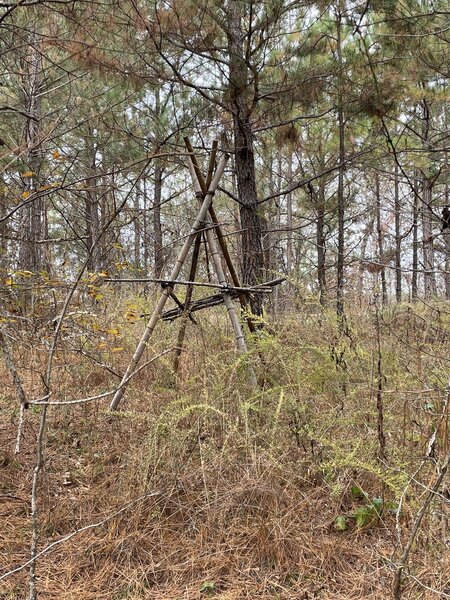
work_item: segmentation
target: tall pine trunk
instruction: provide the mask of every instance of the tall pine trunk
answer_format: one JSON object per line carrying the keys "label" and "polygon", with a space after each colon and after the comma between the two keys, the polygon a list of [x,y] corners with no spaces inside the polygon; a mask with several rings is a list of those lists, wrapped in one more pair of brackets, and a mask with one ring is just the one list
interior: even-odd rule
{"label": "tall pine trunk", "polygon": [[[424,283],[424,294],[426,299],[429,299],[436,295],[437,291],[434,267],[435,262],[434,255],[433,220],[432,201],[433,203],[433,187],[434,179],[422,173],[422,208],[421,212],[422,220],[422,233],[423,237],[422,241],[423,259]],[[431,117],[428,103],[425,97],[422,101],[422,144],[425,151],[430,151],[429,134]]]}
{"label": "tall pine trunk", "polygon": [[396,284],[396,302],[401,304],[402,298],[402,287],[401,254],[401,240],[402,242],[400,227],[401,221],[400,223],[401,210],[399,192],[399,176],[397,163],[395,163],[395,167],[394,196],[395,226],[395,264],[396,274],[395,278]]}
{"label": "tall pine trunk", "polygon": [[[244,51],[244,42],[242,3],[238,0],[230,0],[227,7],[228,17],[229,84],[230,88],[230,102],[233,119],[235,164],[238,195],[240,203],[240,216],[242,232],[242,274],[243,284],[254,285],[262,281],[264,273],[264,255],[262,241],[262,227],[257,195],[254,153],[254,140],[251,119],[249,92],[249,70]],[[261,295],[256,295],[251,300],[251,310],[259,316],[262,312],[262,304]]]}
{"label": "tall pine trunk", "polygon": [[337,39],[337,49],[339,73],[337,80],[338,90],[338,123],[339,145],[339,161],[338,180],[337,201],[338,223],[337,273],[337,314],[341,319],[344,315],[344,296],[345,274],[344,256],[345,248],[345,208],[344,185],[345,137],[345,127],[343,103],[343,97],[342,72],[343,66],[341,30],[342,28],[342,1],[340,0],[336,19]]}
{"label": "tall pine trunk", "polygon": [[445,283],[445,294],[446,300],[450,300],[450,229],[448,228],[444,230],[445,257],[445,275],[444,279]]}
{"label": "tall pine trunk", "polygon": [[134,197],[134,265],[137,272],[141,267],[141,240],[142,236],[141,231],[141,219],[140,196],[141,198],[140,180],[138,180],[136,185]]}
{"label": "tall pine trunk", "polygon": [[153,220],[154,261],[154,274],[156,278],[160,277],[162,273],[164,260],[163,256],[162,239],[161,208],[162,188],[163,168],[158,162],[155,167],[154,180],[154,196],[152,216]]}
{"label": "tall pine trunk", "polygon": [[43,245],[39,243],[45,235],[44,231],[46,220],[44,216],[46,208],[44,198],[35,192],[39,185],[39,180],[42,162],[41,127],[41,100],[42,58],[38,46],[37,35],[31,32],[29,51],[24,60],[24,83],[23,87],[25,111],[27,115],[24,130],[25,160],[28,170],[32,175],[24,179],[23,191],[27,194],[33,195],[33,200],[26,205],[23,210],[23,218],[21,226],[21,233],[23,241],[20,247],[19,258],[20,268],[36,272],[44,268],[44,260]]}
{"label": "tall pine trunk", "polygon": [[320,182],[317,197],[316,239],[317,253],[317,272],[319,291],[319,299],[321,305],[325,305],[327,301],[327,293],[326,270],[325,262],[326,256],[325,215],[325,191],[324,184]]}
{"label": "tall pine trunk", "polygon": [[[445,250],[445,273],[444,277],[445,287],[445,294],[446,300],[450,300],[450,229],[446,227],[443,231]],[[445,204],[448,208],[450,199],[449,196],[449,186],[446,182],[445,189]],[[445,152],[446,162],[448,157]]]}
{"label": "tall pine trunk", "polygon": [[422,244],[423,256],[424,284],[424,294],[426,299],[430,299],[437,294],[436,279],[434,269],[435,262],[434,253],[434,243],[432,226],[433,224],[432,201],[432,190],[433,184],[430,179],[423,177],[422,198],[422,228],[423,240]]}
{"label": "tall pine trunk", "polygon": [[[98,184],[99,176],[97,166],[97,150],[95,140],[95,132],[92,126],[89,124],[86,148],[86,156],[88,165],[87,170],[87,192],[85,198],[85,219],[86,245],[88,256],[88,262],[87,267],[88,271],[100,271],[102,267],[101,260],[100,243],[98,240],[100,233],[99,198],[99,191]],[[96,245],[92,247],[95,241]]]}
{"label": "tall pine trunk", "polygon": [[[381,201],[380,186],[379,175],[377,172],[375,175],[376,212],[377,230],[377,237],[378,253],[380,265],[382,265],[385,258],[384,255],[384,245],[381,214]],[[380,273],[382,293],[382,301],[383,305],[387,305],[388,299],[385,268],[384,265],[380,267]]]}
{"label": "tall pine trunk", "polygon": [[414,303],[418,298],[418,250],[419,246],[418,237],[419,209],[419,181],[417,172],[416,170],[414,178],[413,203],[412,228],[413,239],[412,244],[412,271],[411,294],[411,299]]}
{"label": "tall pine trunk", "polygon": [[[286,199],[287,201],[287,222],[286,220],[287,232],[286,260],[287,268],[287,274],[290,275],[293,267],[293,215],[292,192],[288,192]],[[288,186],[292,186],[292,165],[293,157],[292,148],[289,148],[288,154],[287,173],[287,180]]]}
{"label": "tall pine trunk", "polygon": [[[7,219],[0,221],[0,269],[5,270],[9,267],[10,258],[8,254],[8,243],[9,231],[8,220]],[[7,200],[6,193],[3,191],[6,189],[4,185],[3,179],[0,179],[0,219],[2,219],[6,216],[7,210]]]}

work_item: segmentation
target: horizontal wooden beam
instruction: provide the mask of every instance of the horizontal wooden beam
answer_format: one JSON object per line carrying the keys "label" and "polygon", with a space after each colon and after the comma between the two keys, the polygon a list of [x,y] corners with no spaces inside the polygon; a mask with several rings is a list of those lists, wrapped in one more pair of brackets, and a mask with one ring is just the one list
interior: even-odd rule
{"label": "horizontal wooden beam", "polygon": [[206,287],[228,291],[234,291],[242,293],[272,293],[272,288],[284,282],[286,278],[279,278],[256,286],[248,287],[244,287],[226,286],[207,282],[203,282],[180,280],[171,281],[171,280],[156,278],[123,278],[119,279],[109,278],[105,278],[101,281],[105,282],[118,284],[127,283],[159,283],[165,286],[173,286],[177,285]]}

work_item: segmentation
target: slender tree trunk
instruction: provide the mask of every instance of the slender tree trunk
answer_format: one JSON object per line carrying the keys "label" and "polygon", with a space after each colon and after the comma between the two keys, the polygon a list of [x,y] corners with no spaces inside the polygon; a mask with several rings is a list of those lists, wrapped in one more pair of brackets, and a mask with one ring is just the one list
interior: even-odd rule
{"label": "slender tree trunk", "polygon": [[[445,274],[444,278],[445,286],[445,295],[447,300],[450,300],[450,229],[447,228],[443,230],[444,241],[445,247]],[[449,193],[449,186],[447,182],[445,188],[445,193],[446,205],[448,208],[450,202]],[[447,151],[445,155],[447,159]]]}
{"label": "slender tree trunk", "polygon": [[364,231],[361,244],[360,264],[359,275],[359,283],[358,294],[360,301],[360,306],[362,305],[362,301],[364,294],[364,278],[365,264],[366,251],[369,238],[372,234],[375,222],[374,216],[372,215]]}
{"label": "slender tree trunk", "polygon": [[163,173],[163,168],[158,162],[155,167],[154,180],[154,201],[152,214],[153,220],[154,257],[154,269],[155,277],[159,278],[162,272],[164,263],[163,252],[163,248],[161,216],[162,181]]}
{"label": "slender tree trunk", "polygon": [[414,303],[418,298],[418,234],[419,212],[419,180],[416,172],[414,177],[413,208],[413,216],[412,231],[413,235],[412,250],[412,271],[411,294],[411,299]]}
{"label": "slender tree trunk", "polygon": [[24,215],[21,230],[23,241],[20,248],[19,259],[21,268],[35,272],[43,269],[43,261],[42,244],[37,243],[43,238],[43,214],[45,210],[45,203],[43,198],[36,194],[36,190],[39,186],[39,179],[42,160],[41,133],[41,97],[42,59],[38,47],[37,37],[34,32],[30,36],[30,49],[25,61],[24,76],[25,110],[29,116],[26,120],[24,132],[24,139],[26,150],[26,161],[28,169],[32,175],[25,178],[23,190],[26,194],[34,194],[34,200],[24,207]]}
{"label": "slender tree trunk", "polygon": [[[433,226],[433,214],[432,210],[433,194],[433,184],[434,180],[422,173],[422,229],[423,239],[422,243],[423,255],[424,283],[424,294],[426,299],[429,299],[436,295],[437,291],[434,269],[434,251]],[[428,103],[425,97],[422,101],[422,141],[423,149],[427,151],[430,149],[429,138],[430,119],[431,117]]]}
{"label": "slender tree trunk", "polygon": [[317,256],[317,271],[319,291],[319,298],[321,305],[325,305],[327,301],[327,294],[326,271],[325,265],[326,257],[326,239],[324,227],[325,225],[325,192],[324,185],[321,183],[318,191],[317,200],[316,236]]}
{"label": "slender tree trunk", "polygon": [[[293,193],[289,192],[286,197],[287,203],[287,219],[286,223],[287,229],[287,250],[286,254],[287,268],[287,274],[290,275],[292,270],[293,264],[293,219],[292,194]],[[292,186],[292,163],[293,157],[292,148],[289,148],[289,151],[287,161],[287,180],[288,186]]]}
{"label": "slender tree trunk", "polygon": [[140,181],[138,181],[136,186],[134,198],[134,262],[136,270],[140,270],[141,266],[141,223],[140,216],[141,218],[140,198],[141,196]]}
{"label": "slender tree trunk", "polygon": [[89,124],[87,139],[86,154],[88,165],[87,173],[88,175],[86,183],[87,189],[85,200],[85,217],[86,249],[89,254],[87,269],[94,272],[101,270],[100,247],[98,243],[92,251],[92,245],[98,237],[100,233],[99,198],[98,178],[99,176],[97,169],[97,150],[95,140],[95,132],[93,127]]}
{"label": "slender tree trunk", "polygon": [[[254,155],[254,144],[251,118],[250,102],[248,98],[249,93],[248,70],[243,44],[244,37],[243,24],[242,3],[238,0],[230,0],[227,7],[228,22],[229,78],[231,110],[233,116],[236,178],[240,204],[240,212],[242,233],[243,283],[249,285],[253,285],[262,281],[264,274],[264,255],[262,243],[262,228],[257,195]],[[259,316],[262,312],[262,295],[256,295],[251,300],[251,310]]]}
{"label": "slender tree trunk", "polygon": [[146,180],[144,179],[140,181],[142,185],[143,207],[143,226],[142,230],[143,240],[143,266],[145,273],[148,273],[149,257],[149,238],[148,215],[148,210],[146,188]]}
{"label": "slender tree trunk", "polygon": [[401,304],[402,298],[402,287],[401,242],[402,240],[400,227],[401,223],[400,219],[401,215],[401,210],[399,194],[399,175],[397,162],[395,164],[394,196],[395,226],[395,256],[396,278],[395,277],[396,285],[396,302]]}
{"label": "slender tree trunk", "polygon": [[426,299],[429,299],[436,295],[437,291],[434,267],[435,262],[434,257],[434,246],[432,226],[433,221],[432,204],[432,181],[427,178],[423,178],[422,201],[422,220],[423,242],[423,257],[424,279],[424,294]]}
{"label": "slender tree trunk", "polygon": [[[0,268],[7,270],[10,261],[8,253],[8,239],[9,229],[7,220],[0,221]],[[3,180],[0,180],[0,218],[2,218],[6,215],[7,209],[7,203],[6,194],[2,191],[5,190]]]}
{"label": "slender tree trunk", "polygon": [[343,66],[341,31],[342,27],[342,0],[339,0],[339,4],[336,23],[337,31],[337,50],[339,70],[338,81],[338,119],[339,141],[339,162],[337,200],[338,222],[337,277],[337,303],[336,307],[338,316],[342,318],[344,315],[344,296],[345,274],[344,260],[345,244],[345,232],[344,228],[345,220],[344,176],[345,146],[345,125],[343,103],[343,97],[342,72]]}
{"label": "slender tree trunk", "polygon": [[[377,172],[375,175],[376,197],[376,209],[377,231],[377,237],[378,253],[380,265],[384,262],[384,249],[381,214],[381,200],[379,176]],[[382,292],[382,301],[383,305],[387,305],[388,301],[385,267],[383,265],[380,269],[380,273]]]}
{"label": "slender tree trunk", "polygon": [[[276,263],[276,259],[274,249],[274,241],[277,234],[276,230],[275,215],[274,210],[270,210],[268,219],[267,220],[268,231],[265,236],[265,262],[268,272],[273,273],[277,270]],[[270,194],[274,193],[273,166],[273,155],[271,151],[268,160],[267,168],[269,175],[268,188]]]}
{"label": "slender tree trunk", "polygon": [[99,229],[102,233],[98,246],[99,254],[99,268],[104,269],[113,268],[113,264],[118,260],[117,251],[113,245],[114,241],[112,237],[112,231],[110,227],[107,231],[106,227],[113,209],[112,206],[112,199],[109,192],[110,187],[112,189],[114,185],[114,175],[110,174],[111,180],[109,180],[107,163],[104,149],[102,149],[103,160],[99,167],[100,175],[99,179],[100,183],[98,187],[98,195],[99,217],[100,221],[99,225]]}
{"label": "slender tree trunk", "polygon": [[450,300],[450,229],[448,228],[444,230],[445,257],[445,279],[444,277],[445,285],[445,292],[446,300]]}

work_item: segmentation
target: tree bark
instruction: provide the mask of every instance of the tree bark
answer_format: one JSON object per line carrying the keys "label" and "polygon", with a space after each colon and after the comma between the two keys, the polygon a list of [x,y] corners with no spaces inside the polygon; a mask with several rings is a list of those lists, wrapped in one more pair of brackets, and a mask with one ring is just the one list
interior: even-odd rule
{"label": "tree bark", "polygon": [[364,297],[364,275],[366,263],[365,261],[366,255],[366,251],[369,239],[373,232],[375,218],[372,213],[363,234],[361,244],[360,264],[359,273],[359,281],[358,294],[360,302],[360,306],[362,306],[362,301]]}
{"label": "tree bark", "polygon": [[[0,268],[7,270],[10,260],[8,253],[8,240],[9,228],[7,219],[0,222]],[[0,180],[0,218],[2,218],[6,215],[7,211],[7,200],[6,195],[3,190],[5,189],[3,180]]]}
{"label": "tree bark", "polygon": [[145,273],[148,273],[149,262],[150,248],[149,232],[148,215],[148,209],[146,187],[146,179],[141,179],[142,188],[143,204],[143,225],[142,229],[143,243],[143,266]]}
{"label": "tree bark", "polygon": [[[426,299],[429,299],[436,295],[437,291],[434,269],[434,243],[432,225],[433,227],[433,215],[432,208],[434,179],[422,172],[422,237],[424,281],[424,294]],[[431,116],[429,106],[425,97],[422,101],[422,144],[425,151],[430,150],[429,136],[430,120]]]}
{"label": "tree bark", "polygon": [[411,294],[411,299],[414,303],[418,298],[418,233],[419,211],[419,194],[418,190],[419,182],[417,173],[415,173],[414,181],[413,204],[413,216],[412,231],[413,235],[412,250],[412,271]]}
{"label": "tree bark", "polygon": [[431,180],[427,178],[423,178],[422,199],[422,223],[423,245],[422,243],[423,255],[424,283],[424,294],[426,299],[429,299],[436,295],[437,291],[436,284],[436,279],[434,269],[435,262],[434,257],[434,246],[432,226],[433,221],[432,204],[432,190],[433,184]]}
{"label": "tree bark", "polygon": [[[377,230],[377,237],[378,253],[380,265],[384,262],[384,248],[381,215],[381,200],[379,176],[377,172],[375,175],[376,197],[376,208]],[[380,273],[382,293],[382,304],[387,306],[388,299],[385,268],[383,265],[380,269]]]}
{"label": "tree bark", "polygon": [[394,199],[395,223],[395,257],[396,279],[396,302],[401,304],[402,298],[402,282],[401,259],[401,240],[402,242],[400,227],[401,223],[400,218],[401,214],[401,210],[399,194],[399,176],[397,163],[395,163]]}
{"label": "tree bark", "polygon": [[446,300],[450,300],[450,229],[446,228],[444,231],[445,256],[445,279],[444,277],[445,285],[445,294]]}
{"label": "tree bark", "polygon": [[153,220],[154,255],[154,272],[156,278],[160,277],[164,265],[162,235],[161,212],[162,185],[163,169],[158,162],[155,167],[154,180],[154,199],[152,216]]}
{"label": "tree bark", "polygon": [[36,191],[39,186],[39,179],[42,162],[41,123],[41,100],[42,58],[38,46],[36,33],[31,33],[29,53],[25,62],[24,86],[23,87],[25,96],[24,101],[26,112],[29,116],[26,120],[24,130],[24,139],[26,150],[25,160],[28,170],[33,174],[24,180],[23,194],[33,194],[34,199],[24,207],[24,214],[21,229],[23,240],[20,248],[19,257],[20,267],[35,272],[43,270],[43,245],[38,243],[43,237],[44,213],[46,209],[44,200]]}
{"label": "tree bark", "polygon": [[327,299],[326,265],[325,267],[326,255],[325,217],[325,191],[324,184],[320,181],[317,197],[316,237],[317,255],[317,273],[319,292],[319,300],[321,305],[326,305]]}
{"label": "tree bark", "polygon": [[[254,143],[249,96],[250,91],[249,80],[249,68],[246,60],[243,43],[245,35],[242,28],[243,17],[242,10],[242,3],[238,0],[230,0],[227,7],[228,15],[229,86],[231,111],[233,116],[234,140],[234,153],[238,195],[240,203],[240,216],[242,232],[242,254],[243,258],[242,271],[243,283],[249,285],[257,284],[263,280],[264,272],[264,255],[262,241],[262,227],[257,195],[254,154]],[[262,301],[260,295],[256,295],[251,301],[251,310],[257,315],[262,315]]]}
{"label": "tree bark", "polygon": [[337,38],[337,50],[339,70],[338,83],[338,123],[339,145],[339,160],[337,201],[338,223],[337,275],[337,303],[336,305],[338,317],[344,318],[344,295],[345,273],[344,261],[345,241],[345,232],[344,228],[345,220],[344,176],[345,146],[345,125],[343,105],[342,72],[343,67],[342,46],[341,34],[342,22],[342,0],[339,0],[339,3],[336,20]]}
{"label": "tree bark", "polygon": [[93,242],[97,239],[100,233],[100,218],[99,214],[98,181],[97,163],[96,159],[97,151],[95,140],[95,133],[93,127],[89,124],[88,131],[88,143],[86,151],[87,155],[88,167],[87,190],[85,200],[85,215],[86,247],[89,255],[88,260],[87,270],[93,272],[101,270],[100,244],[98,244],[92,249]]}
{"label": "tree bark", "polygon": [[134,198],[134,261],[135,269],[138,270],[141,268],[141,223],[140,219],[141,215],[140,201],[141,193],[140,185],[140,181],[138,181],[136,186]]}
{"label": "tree bark", "polygon": [[[445,286],[445,294],[446,300],[450,300],[450,229],[446,227],[443,231],[445,250],[445,274],[444,278]],[[449,186],[446,182],[445,189],[445,204],[448,208],[450,199],[449,196]],[[447,160],[447,151],[445,154]]]}
{"label": "tree bark", "polygon": [[[286,197],[287,205],[287,247],[286,245],[287,253],[286,259],[287,263],[287,272],[288,276],[290,275],[293,267],[293,221],[292,192],[289,192]],[[287,173],[287,180],[288,186],[292,185],[292,161],[293,159],[292,148],[289,148],[288,156]]]}

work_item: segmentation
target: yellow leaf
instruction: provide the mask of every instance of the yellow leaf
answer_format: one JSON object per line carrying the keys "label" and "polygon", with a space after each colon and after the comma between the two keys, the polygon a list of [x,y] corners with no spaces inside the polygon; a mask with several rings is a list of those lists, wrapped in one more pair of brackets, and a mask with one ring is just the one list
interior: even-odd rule
{"label": "yellow leaf", "polygon": [[33,177],[35,174],[35,172],[31,171],[27,171],[23,173],[20,175],[24,178],[26,178]]}
{"label": "yellow leaf", "polygon": [[59,160],[57,159],[61,159],[61,157],[60,153],[56,148],[52,153],[53,158]]}
{"label": "yellow leaf", "polygon": [[9,286],[13,285],[13,279],[10,277],[8,277],[3,280],[5,285],[9,285]]}
{"label": "yellow leaf", "polygon": [[124,351],[124,348],[122,347],[114,347],[110,350],[113,352],[119,352]]}
{"label": "yellow leaf", "polygon": [[120,330],[116,328],[106,329],[106,333],[113,336],[118,336],[120,334]]}
{"label": "yellow leaf", "polygon": [[47,185],[40,186],[37,191],[46,191],[53,188],[55,186],[52,184],[45,184]]}
{"label": "yellow leaf", "polygon": [[132,323],[137,321],[139,319],[139,315],[133,310],[128,310],[124,315],[125,320]]}
{"label": "yellow leaf", "polygon": [[30,191],[26,191],[21,194],[21,198],[26,199],[30,196],[31,192]]}
{"label": "yellow leaf", "polygon": [[28,278],[32,277],[33,276],[33,272],[25,270],[20,270],[15,272],[16,275],[21,277]]}

